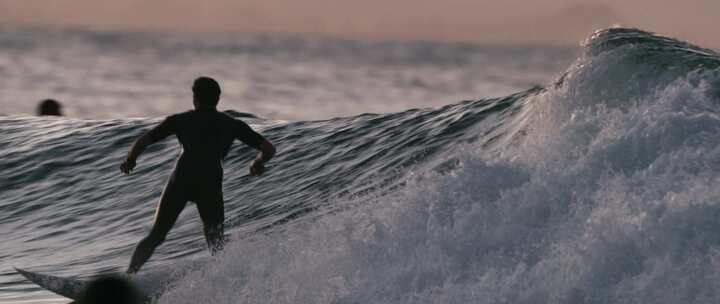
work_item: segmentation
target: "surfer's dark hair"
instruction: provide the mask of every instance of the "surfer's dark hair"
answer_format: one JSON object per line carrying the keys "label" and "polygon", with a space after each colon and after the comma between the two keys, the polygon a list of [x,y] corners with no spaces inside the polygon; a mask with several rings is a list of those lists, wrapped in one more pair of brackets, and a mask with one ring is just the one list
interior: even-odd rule
{"label": "surfer's dark hair", "polygon": [[88,283],[85,287],[81,296],[75,303],[82,304],[139,304],[143,302],[144,298],[139,289],[129,281],[117,275],[111,275],[98,278]]}
{"label": "surfer's dark hair", "polygon": [[195,94],[198,98],[198,102],[202,105],[212,106],[216,106],[218,104],[221,92],[220,86],[217,81],[209,77],[203,76],[195,79],[192,89]]}
{"label": "surfer's dark hair", "polygon": [[61,116],[61,108],[62,108],[61,104],[57,101],[53,99],[45,99],[40,102],[37,108],[37,114],[40,115],[46,115]]}

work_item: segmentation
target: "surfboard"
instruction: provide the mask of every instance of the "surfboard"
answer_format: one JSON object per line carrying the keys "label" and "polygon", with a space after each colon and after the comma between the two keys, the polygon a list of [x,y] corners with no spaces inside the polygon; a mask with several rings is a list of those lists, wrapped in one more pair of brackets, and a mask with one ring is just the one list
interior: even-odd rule
{"label": "surfboard", "polygon": [[[74,300],[78,300],[82,295],[86,286],[89,282],[84,280],[55,276],[33,272],[17,268],[14,269],[23,276],[40,287],[47,290],[67,298]],[[151,302],[153,298],[149,296],[148,290],[144,290],[140,288],[144,298],[143,302],[147,303]],[[77,303],[75,301],[69,304]]]}
{"label": "surfboard", "polygon": [[[82,296],[85,288],[89,282],[84,280],[61,277],[38,273],[16,268],[15,269],[17,272],[29,280],[42,288],[67,298],[74,300],[74,301],[68,304],[76,304],[78,299]],[[152,303],[153,298],[149,296],[146,290],[142,290],[144,299],[141,301],[144,303]]]}
{"label": "surfboard", "polygon": [[[209,260],[200,258],[202,259],[179,261],[175,263],[146,270],[139,274],[133,276],[131,282],[135,284],[149,302],[160,297],[162,293],[186,272],[199,268],[206,264]],[[75,300],[80,298],[89,281],[78,279],[49,275],[26,270],[20,268],[14,267],[17,272],[33,283],[44,289],[67,298]]]}
{"label": "surfboard", "polygon": [[77,279],[66,278],[44,274],[27,271],[19,268],[14,268],[17,272],[32,282],[45,289],[62,296],[75,300],[80,297],[87,283],[86,281]]}

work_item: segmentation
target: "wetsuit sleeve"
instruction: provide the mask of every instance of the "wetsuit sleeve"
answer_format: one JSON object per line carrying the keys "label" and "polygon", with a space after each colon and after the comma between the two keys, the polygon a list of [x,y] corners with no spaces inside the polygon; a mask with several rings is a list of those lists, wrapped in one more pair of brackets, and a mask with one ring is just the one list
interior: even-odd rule
{"label": "wetsuit sleeve", "polygon": [[151,139],[152,142],[157,142],[171,135],[176,133],[176,124],[175,120],[176,120],[174,116],[169,116],[162,122],[157,126],[148,132],[147,136]]}
{"label": "wetsuit sleeve", "polygon": [[239,120],[235,120],[234,134],[237,139],[250,146],[256,149],[258,149],[263,140],[262,136],[256,132],[245,123]]}

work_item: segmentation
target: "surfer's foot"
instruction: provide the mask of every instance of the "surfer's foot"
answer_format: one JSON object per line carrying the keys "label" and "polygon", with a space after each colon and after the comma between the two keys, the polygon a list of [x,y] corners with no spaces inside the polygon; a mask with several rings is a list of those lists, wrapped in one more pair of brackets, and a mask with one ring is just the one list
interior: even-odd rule
{"label": "surfer's foot", "polygon": [[128,277],[133,276],[139,271],[139,267],[132,267],[131,265],[130,269],[129,267],[125,273],[125,275]]}

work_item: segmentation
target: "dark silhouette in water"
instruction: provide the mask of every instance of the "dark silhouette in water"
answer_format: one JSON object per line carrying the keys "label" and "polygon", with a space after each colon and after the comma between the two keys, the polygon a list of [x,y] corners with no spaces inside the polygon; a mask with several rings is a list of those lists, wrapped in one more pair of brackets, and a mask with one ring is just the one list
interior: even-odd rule
{"label": "dark silhouette in water", "polygon": [[62,116],[61,109],[61,104],[57,101],[53,99],[45,99],[40,102],[37,108],[37,114],[39,115]]}
{"label": "dark silhouette in water", "polygon": [[85,288],[81,297],[77,301],[72,303],[79,304],[140,304],[146,300],[142,293],[129,281],[119,276],[104,276],[89,282]]}
{"label": "dark silhouette in water", "polygon": [[136,273],[152,254],[155,248],[161,244],[188,201],[195,202],[204,226],[204,232],[208,247],[213,255],[223,248],[223,235],[224,205],[222,191],[222,182],[223,174],[222,161],[227,154],[234,140],[238,139],[250,146],[260,151],[250,167],[250,174],[256,176],[264,173],[264,164],[274,156],[275,150],[273,145],[243,122],[216,110],[221,91],[218,82],[205,76],[195,79],[192,89],[194,110],[169,116],[160,124],[139,138],[134,144],[126,159],[120,166],[121,172],[128,174],[134,169],[137,159],[148,146],[171,135],[176,135],[182,147],[183,151],[164,190],[156,211],[155,222],[149,235],[139,243],[133,255],[127,273]]}

